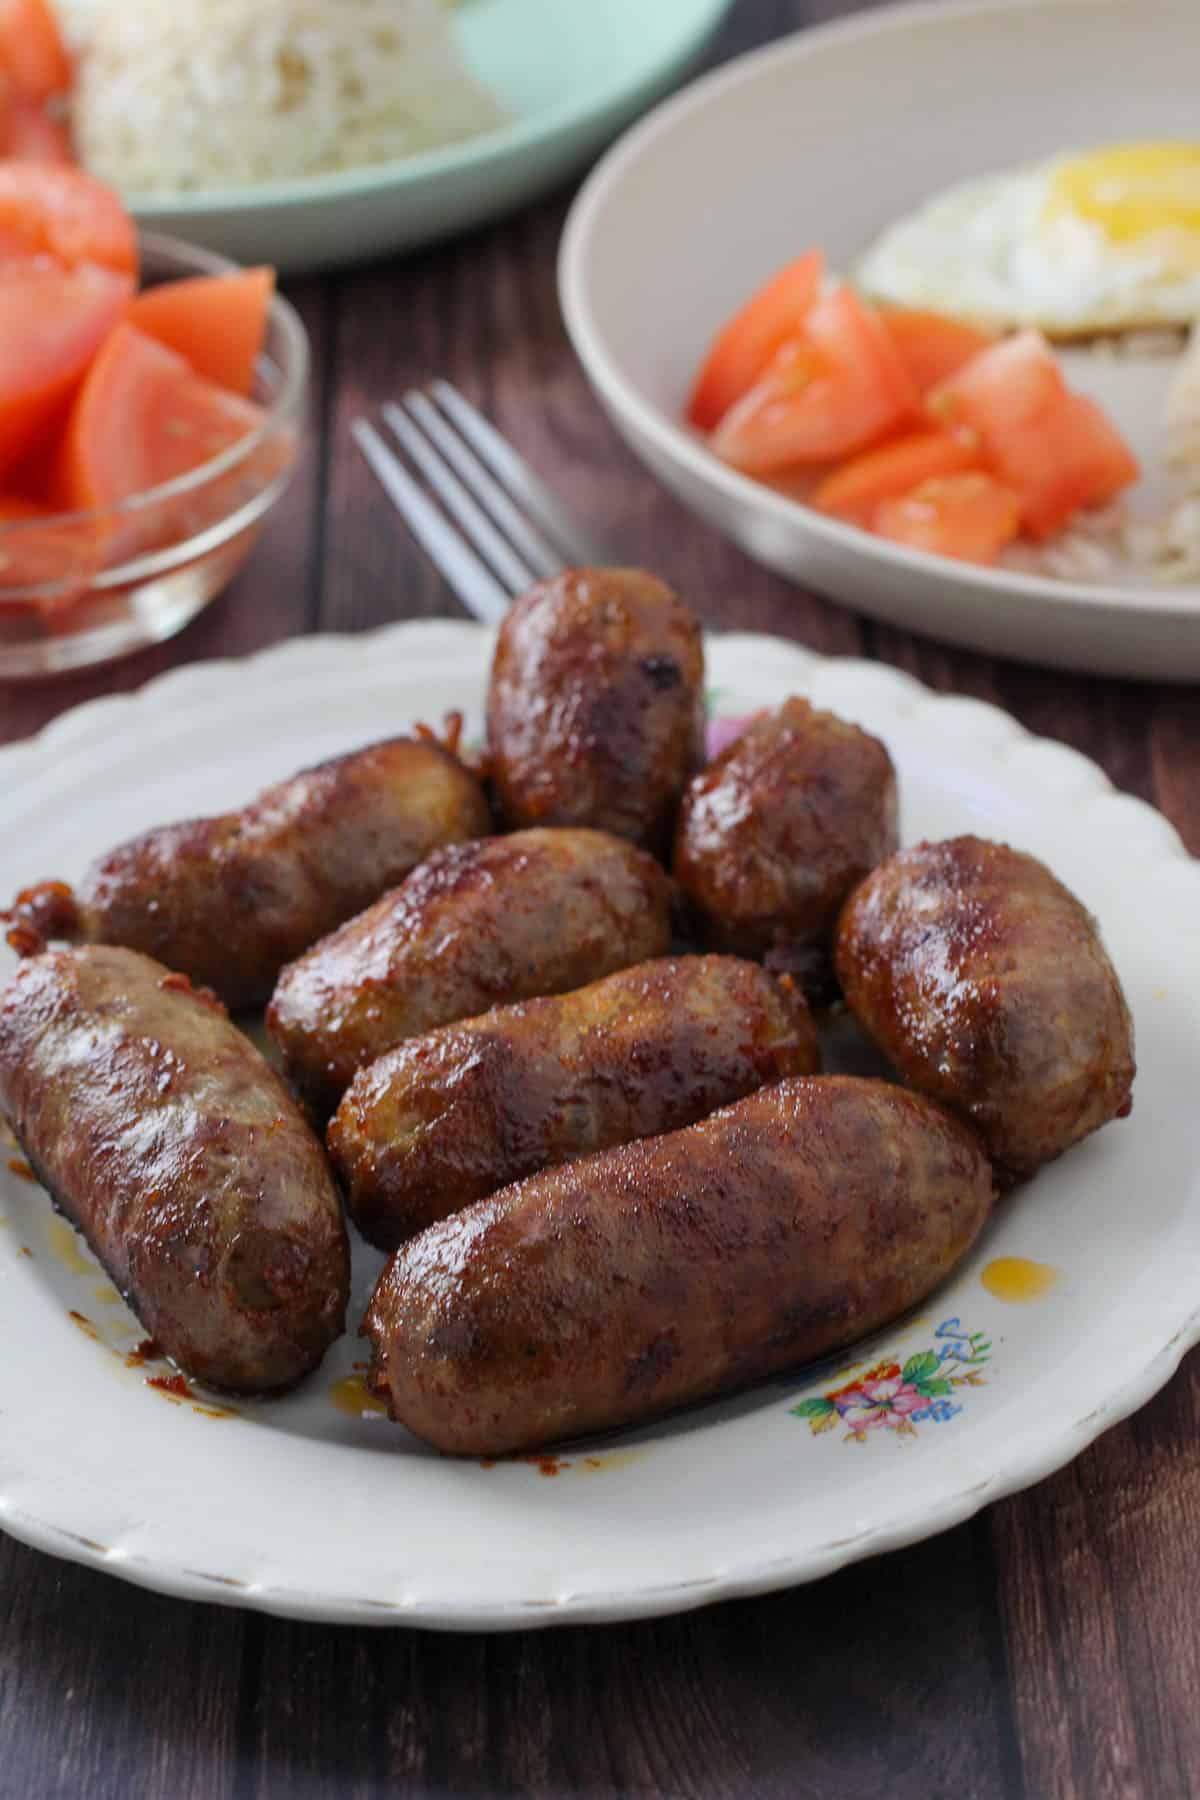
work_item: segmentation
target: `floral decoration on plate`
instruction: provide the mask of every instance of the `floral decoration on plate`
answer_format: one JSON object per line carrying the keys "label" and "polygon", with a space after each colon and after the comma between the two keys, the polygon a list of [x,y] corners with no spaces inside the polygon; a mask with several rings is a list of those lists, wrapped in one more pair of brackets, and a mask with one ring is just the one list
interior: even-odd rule
{"label": "floral decoration on plate", "polygon": [[940,1323],[934,1333],[935,1345],[910,1355],[903,1363],[885,1359],[827,1394],[806,1398],[789,1409],[793,1415],[807,1420],[814,1435],[828,1431],[841,1422],[847,1428],[844,1442],[866,1443],[869,1434],[882,1428],[905,1437],[915,1437],[921,1424],[947,1422],[964,1410],[953,1398],[957,1389],[986,1385],[980,1368],[989,1362],[992,1345],[984,1332],[965,1332],[958,1317]]}

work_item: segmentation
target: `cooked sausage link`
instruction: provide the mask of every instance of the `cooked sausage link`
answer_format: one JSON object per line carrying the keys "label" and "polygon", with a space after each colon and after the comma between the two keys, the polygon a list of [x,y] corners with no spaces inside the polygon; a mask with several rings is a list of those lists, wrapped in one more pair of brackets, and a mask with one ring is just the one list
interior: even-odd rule
{"label": "cooked sausage link", "polygon": [[290,1075],[317,1112],[331,1112],[358,1069],[406,1039],[505,1002],[564,992],[613,971],[664,953],[671,942],[671,884],[655,860],[620,839],[588,830],[536,830],[449,848],[435,854],[392,893],[331,935],[283,972],[267,1015],[269,1029],[283,1053]]}
{"label": "cooked sausage link", "polygon": [[488,702],[488,733],[493,785],[507,822],[515,826],[588,826],[608,831],[665,854],[685,781],[703,760],[704,662],[699,626],[674,592],[655,577],[633,569],[576,569],[541,584],[517,600],[500,626]]}
{"label": "cooked sausage link", "polygon": [[675,842],[674,873],[697,911],[705,941],[716,948],[770,959],[773,965],[820,975],[841,903],[857,881],[898,846],[896,774],[885,746],[863,731],[794,697],[775,709],[756,714],[741,735],[690,783],[683,800]]}
{"label": "cooked sausage link", "polygon": [[494,1456],[633,1422],[749,1382],[841,1347],[897,1317],[940,1283],[969,1248],[988,1216],[992,1199],[991,1171],[973,1133],[930,1103],[881,1082],[821,1077],[783,1081],[679,1132],[630,1144],[531,1177],[427,1229],[394,1255],[380,1279],[363,1327],[374,1347],[371,1382],[396,1419],[439,1450]]}
{"label": "cooked sausage link", "polygon": [[0,1105],[32,1166],[52,1197],[85,1237],[154,1340],[189,1374],[223,1389],[260,1392],[289,1386],[313,1368],[344,1327],[350,1259],[338,1195],[322,1149],[282,1082],[212,997],[139,953],[109,946],[47,952],[21,964],[0,1001]]}
{"label": "cooked sausage link", "polygon": [[787,977],[776,980],[756,965],[723,957],[686,957],[645,963],[564,995],[501,1008],[403,1044],[356,1075],[330,1127],[327,1140],[355,1221],[370,1242],[390,1249],[433,1222],[536,1170],[622,1142],[681,1127],[769,1082],[818,1070],[821,1059],[808,1007]]}
{"label": "cooked sausage link", "polygon": [[485,835],[491,828],[489,809],[478,781],[446,750],[429,740],[397,738],[326,763],[270,788],[240,812],[167,826],[145,833],[95,862],[76,894],[61,882],[44,883],[21,894],[10,911],[10,943],[24,955],[52,941],[113,943],[140,950],[217,992],[235,1011],[266,1002],[282,966],[394,885],[439,845]]}
{"label": "cooked sausage link", "polygon": [[905,850],[875,870],[852,895],[839,922],[836,950],[837,971],[848,1002],[858,1019],[908,1082],[963,1116],[977,1128],[998,1168],[1010,1179],[1022,1179],[1109,1120],[1129,1113],[1135,1068],[1132,1024],[1122,988],[1090,916],[1080,902],[1037,859],[1001,844],[966,836]]}

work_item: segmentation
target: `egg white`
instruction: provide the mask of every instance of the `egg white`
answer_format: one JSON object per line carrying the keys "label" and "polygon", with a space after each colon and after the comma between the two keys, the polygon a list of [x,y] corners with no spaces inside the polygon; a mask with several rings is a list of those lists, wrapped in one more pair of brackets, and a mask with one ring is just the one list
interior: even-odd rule
{"label": "egg white", "polygon": [[1037,167],[975,179],[951,188],[887,228],[863,256],[853,274],[857,285],[873,299],[939,312],[996,329],[1033,326],[1059,339],[1160,326],[1185,325],[1200,317],[1200,270],[1181,269],[1167,242],[1113,243],[1093,221],[1063,213],[1047,223],[1042,216],[1060,159]]}

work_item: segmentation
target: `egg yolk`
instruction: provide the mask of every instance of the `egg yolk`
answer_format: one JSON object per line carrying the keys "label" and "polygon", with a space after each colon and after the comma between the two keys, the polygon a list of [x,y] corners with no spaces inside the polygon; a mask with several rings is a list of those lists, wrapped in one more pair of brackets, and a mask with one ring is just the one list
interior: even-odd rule
{"label": "egg yolk", "polygon": [[1067,215],[1093,222],[1113,244],[1134,244],[1141,240],[1168,234],[1174,239],[1176,254],[1184,250],[1183,240],[1188,240],[1186,262],[1200,267],[1200,142],[1177,142],[1119,144],[1063,161],[1053,175],[1043,217],[1049,222]]}

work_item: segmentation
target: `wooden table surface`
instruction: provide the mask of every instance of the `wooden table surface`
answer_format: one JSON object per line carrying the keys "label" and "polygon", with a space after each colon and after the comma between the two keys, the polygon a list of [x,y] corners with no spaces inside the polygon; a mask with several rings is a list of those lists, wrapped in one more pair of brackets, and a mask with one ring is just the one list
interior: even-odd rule
{"label": "wooden table surface", "polygon": [[[1200,1791],[1200,1614],[1191,1553],[1200,1535],[1200,1361],[1193,1355],[1159,1398],[1050,1480],[927,1543],[801,1589],[658,1622],[492,1637],[309,1626],[159,1597],[0,1539],[0,1800],[237,1800],[385,1794],[727,1796],[983,1800],[1001,1796],[1184,1796]],[[72,705],[193,660],[246,654],[301,632],[355,632],[403,616],[458,613],[453,597],[411,546],[350,444],[349,423],[358,411],[434,371],[454,378],[628,557],[669,576],[709,625],[774,631],[822,651],[884,659],[938,688],[984,698],[1096,759],[1119,786],[1157,804],[1200,853],[1200,692],[1080,678],[991,661],[876,626],[770,576],[683,513],[627,455],[591,400],[564,338],[554,291],[554,254],[568,195],[491,229],[422,256],[292,287],[315,343],[319,426],[302,477],[238,585],[177,641],[88,678],[0,691],[0,738],[20,738]],[[737,0],[712,61],[850,7],[822,0]]]}

